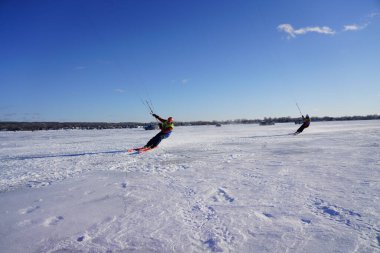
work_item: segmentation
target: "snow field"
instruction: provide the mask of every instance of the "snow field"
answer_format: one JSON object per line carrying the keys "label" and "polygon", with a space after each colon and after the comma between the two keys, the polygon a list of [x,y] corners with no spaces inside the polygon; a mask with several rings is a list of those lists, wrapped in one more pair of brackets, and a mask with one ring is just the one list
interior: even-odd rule
{"label": "snow field", "polygon": [[170,138],[163,141],[158,149],[138,155],[127,153],[126,149],[143,145],[157,132],[138,129],[90,131],[51,131],[12,133],[0,133],[0,212],[2,216],[0,223],[0,252],[232,252],[380,252],[380,121],[314,122],[303,134],[296,136],[288,135],[298,127],[293,124],[278,124],[274,126],[232,125],[219,128],[212,126],[177,127]]}

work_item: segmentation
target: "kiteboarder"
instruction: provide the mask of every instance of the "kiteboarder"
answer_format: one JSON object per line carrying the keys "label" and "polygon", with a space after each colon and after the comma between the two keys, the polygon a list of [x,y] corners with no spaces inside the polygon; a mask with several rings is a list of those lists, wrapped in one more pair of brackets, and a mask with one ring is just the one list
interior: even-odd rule
{"label": "kiteboarder", "polygon": [[302,116],[303,124],[299,128],[294,134],[296,135],[301,133],[305,128],[309,127],[311,121],[309,116],[307,113],[305,118],[302,114]]}
{"label": "kiteboarder", "polygon": [[161,130],[158,134],[151,139],[149,141],[144,147],[145,148],[152,149],[158,146],[161,141],[169,137],[174,127],[173,119],[174,118],[170,117],[166,120],[153,113],[152,116],[153,116],[162,123],[159,124],[159,126]]}

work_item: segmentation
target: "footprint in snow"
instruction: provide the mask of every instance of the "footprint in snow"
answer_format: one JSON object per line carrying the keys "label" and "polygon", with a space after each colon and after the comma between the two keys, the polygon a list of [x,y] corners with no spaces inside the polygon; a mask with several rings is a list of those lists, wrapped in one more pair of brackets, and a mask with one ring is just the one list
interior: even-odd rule
{"label": "footprint in snow", "polygon": [[224,189],[220,188],[218,188],[218,190],[216,194],[212,198],[215,202],[224,201],[232,203],[234,200],[234,198],[229,195]]}
{"label": "footprint in snow", "polygon": [[40,206],[36,205],[38,206],[32,206],[22,209],[21,209],[17,211],[21,214],[29,214],[40,208]]}
{"label": "footprint in snow", "polygon": [[269,218],[274,218],[274,216],[272,214],[268,213],[263,213],[263,215]]}
{"label": "footprint in snow", "polygon": [[81,242],[85,240],[86,239],[87,239],[85,235],[83,235],[77,238],[78,243],[79,242]]}
{"label": "footprint in snow", "polygon": [[39,188],[51,185],[51,182],[46,182],[34,181],[30,181],[27,183],[27,187],[32,188]]}
{"label": "footprint in snow", "polygon": [[185,170],[190,168],[190,166],[186,165],[180,165],[179,168],[181,170]]}
{"label": "footprint in snow", "polygon": [[242,156],[241,154],[233,154],[231,155],[230,156],[231,159],[236,159]]}
{"label": "footprint in snow", "polygon": [[207,247],[208,248],[213,252],[223,252],[223,251],[218,245],[218,243],[221,241],[216,238],[209,238],[208,240],[204,241],[204,243]]}
{"label": "footprint in snow", "polygon": [[359,213],[352,210],[335,205],[328,203],[328,202],[318,198],[316,199],[315,199],[313,204],[316,211],[319,213],[332,220],[343,223],[349,227],[358,228],[362,227],[362,215]]}
{"label": "footprint in snow", "polygon": [[335,216],[338,220],[338,218],[351,217],[361,218],[361,214],[358,213],[352,210],[340,207],[336,205],[332,205],[325,201],[321,199],[316,199],[314,202],[314,206],[322,213],[334,218]]}
{"label": "footprint in snow", "polygon": [[272,214],[268,213],[254,212],[255,216],[261,220],[266,221],[273,221],[270,219],[275,217]]}
{"label": "footprint in snow", "polygon": [[64,220],[64,217],[62,216],[56,216],[54,217],[50,217],[45,220],[43,224],[46,227],[57,225],[59,223],[63,220]]}

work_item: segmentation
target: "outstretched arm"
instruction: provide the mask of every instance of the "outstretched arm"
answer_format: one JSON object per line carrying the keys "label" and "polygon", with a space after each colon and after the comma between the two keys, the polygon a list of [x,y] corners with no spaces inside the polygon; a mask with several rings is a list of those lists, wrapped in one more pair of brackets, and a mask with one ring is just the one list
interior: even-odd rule
{"label": "outstretched arm", "polygon": [[153,114],[151,115],[153,116],[161,122],[164,122],[165,120],[158,116],[159,115]]}

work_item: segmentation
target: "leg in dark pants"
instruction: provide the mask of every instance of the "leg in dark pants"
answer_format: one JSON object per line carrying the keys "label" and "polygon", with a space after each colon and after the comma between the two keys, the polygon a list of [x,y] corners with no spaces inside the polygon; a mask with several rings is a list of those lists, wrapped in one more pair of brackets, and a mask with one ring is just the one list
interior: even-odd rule
{"label": "leg in dark pants", "polygon": [[162,140],[164,136],[164,134],[160,132],[150,140],[149,141],[145,146],[146,147],[154,148],[159,145],[159,144]]}
{"label": "leg in dark pants", "polygon": [[300,128],[296,131],[296,135],[297,134],[301,133],[304,129],[308,127],[308,125],[304,124],[302,124]]}

